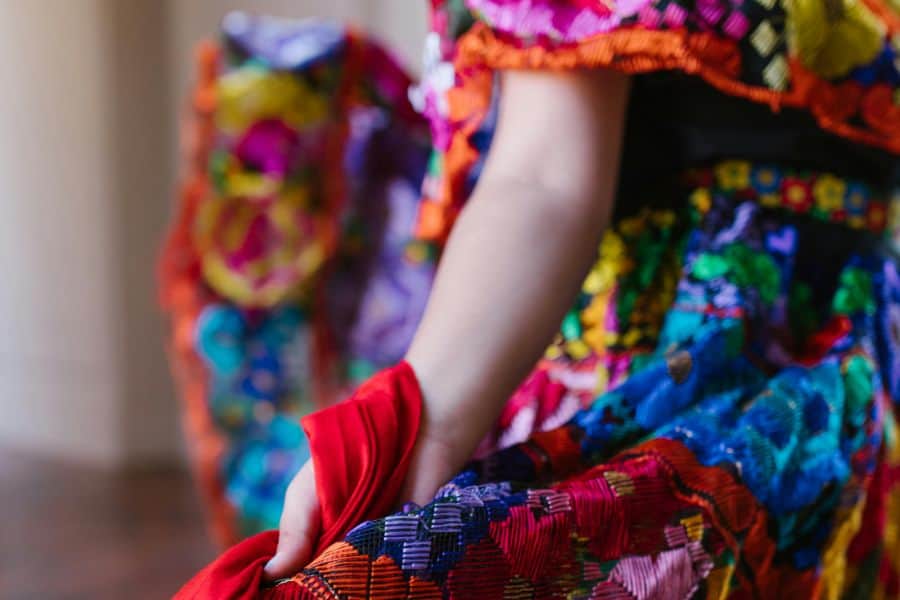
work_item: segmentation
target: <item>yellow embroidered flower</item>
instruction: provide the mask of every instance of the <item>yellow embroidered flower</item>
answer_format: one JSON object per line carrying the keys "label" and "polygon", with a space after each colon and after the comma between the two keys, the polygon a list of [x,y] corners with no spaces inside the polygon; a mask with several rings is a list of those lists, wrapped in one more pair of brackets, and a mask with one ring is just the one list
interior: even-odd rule
{"label": "yellow embroidered flower", "polygon": [[798,56],[804,65],[816,73],[828,79],[835,79],[845,76],[853,69],[871,63],[882,49],[885,37],[884,26],[860,0],[783,0],[787,14],[788,44],[792,54]]}
{"label": "yellow embroidered flower", "polygon": [[772,193],[774,194],[759,194],[759,200],[760,204],[767,207],[776,207],[780,205],[781,201],[781,195]]}
{"label": "yellow embroidered flower", "polygon": [[887,231],[889,235],[889,242],[892,248],[896,251],[900,250],[900,193],[895,193],[892,198],[889,204],[887,227]]}
{"label": "yellow embroidered flower", "polygon": [[649,215],[652,222],[656,227],[663,228],[671,227],[675,221],[675,213],[670,210],[662,210],[658,211],[654,211]]}
{"label": "yellow embroidered flower", "polygon": [[642,337],[642,331],[638,328],[630,328],[623,336],[622,342],[625,347],[630,348],[636,345],[640,341]]}
{"label": "yellow embroidered flower", "polygon": [[602,326],[606,318],[610,293],[598,295],[593,298],[590,303],[581,313],[581,319],[584,325],[588,328],[594,328],[598,326]]}
{"label": "yellow embroidered flower", "polygon": [[605,355],[607,348],[607,336],[605,331],[599,327],[585,331],[584,340],[593,351],[599,356]]}
{"label": "yellow embroidered flower", "polygon": [[278,117],[297,130],[326,118],[329,99],[323,94],[317,93],[301,80],[287,73],[274,73],[255,66],[242,68],[221,77],[217,86],[218,105],[216,111],[217,125],[227,132],[234,133],[241,131],[257,120]]}
{"label": "yellow embroidered flower", "polygon": [[690,200],[691,204],[702,214],[708,212],[711,206],[711,194],[707,188],[698,188],[691,193]]}
{"label": "yellow embroidered flower", "polygon": [[598,251],[599,259],[592,268],[582,285],[582,291],[587,294],[595,295],[605,291],[612,287],[618,274],[622,272],[625,259],[625,245],[621,237],[609,229],[603,237]]}
{"label": "yellow embroidered flower", "polygon": [[750,184],[750,177],[751,167],[749,162],[732,160],[719,163],[715,168],[715,175],[719,186],[726,190],[737,190],[746,189]]}
{"label": "yellow embroidered flower", "polygon": [[556,345],[551,345],[545,350],[544,357],[549,360],[553,360],[561,358],[563,354],[561,349]]}
{"label": "yellow embroidered flower", "polygon": [[583,310],[581,314],[581,319],[585,328],[582,338],[587,344],[597,355],[601,356],[606,353],[607,345],[607,332],[605,328],[607,316],[610,304],[610,299],[611,291],[594,297],[588,307]]}
{"label": "yellow embroidered flower", "polygon": [[608,390],[610,375],[608,368],[603,363],[598,363],[596,369],[596,382],[594,390],[595,394],[600,394],[604,393]]}
{"label": "yellow embroidered flower", "polygon": [[644,220],[638,216],[624,219],[620,222],[617,228],[621,234],[629,238],[635,237],[641,233],[644,230],[645,226]]}
{"label": "yellow embroidered flower", "polygon": [[846,192],[846,183],[842,180],[831,175],[823,175],[817,179],[813,187],[813,194],[817,207],[824,212],[830,213],[844,208],[844,196]]}
{"label": "yellow embroidered flower", "polygon": [[296,187],[281,191],[270,203],[249,202],[242,197],[210,197],[201,203],[194,225],[193,240],[201,258],[204,279],[211,287],[224,296],[244,306],[269,307],[290,297],[317,273],[329,255],[330,222],[310,213],[308,189]]}
{"label": "yellow embroidered flower", "polygon": [[265,198],[273,195],[278,192],[281,186],[281,182],[264,174],[235,169],[228,172],[225,177],[225,195],[231,197],[258,198]]}
{"label": "yellow embroidered flower", "polygon": [[621,257],[625,255],[625,244],[621,237],[616,233],[612,231],[608,231],[603,237],[599,249],[599,255],[604,258],[608,259]]}
{"label": "yellow embroidered flower", "polygon": [[851,215],[847,217],[847,223],[851,228],[856,229],[861,229],[865,227],[866,222],[864,217],[857,215]]}
{"label": "yellow embroidered flower", "polygon": [[586,358],[591,354],[591,350],[585,342],[579,339],[566,342],[566,350],[569,356],[576,360],[580,360]]}

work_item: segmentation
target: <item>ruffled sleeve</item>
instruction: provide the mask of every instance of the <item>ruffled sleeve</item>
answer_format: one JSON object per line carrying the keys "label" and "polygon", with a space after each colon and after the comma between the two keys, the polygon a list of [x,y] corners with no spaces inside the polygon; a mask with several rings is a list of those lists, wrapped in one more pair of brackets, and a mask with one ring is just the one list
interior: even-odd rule
{"label": "ruffled sleeve", "polygon": [[491,118],[495,87],[494,72],[504,69],[542,69],[609,68],[632,74],[677,70],[699,78],[726,94],[771,106],[774,111],[786,106],[808,112],[821,129],[854,142],[900,154],[900,74],[895,37],[900,19],[884,0],[468,0],[465,2],[438,1],[432,15],[432,28],[420,106],[431,120],[436,142],[435,165],[425,189],[426,205],[421,209],[419,232],[423,238],[443,240],[469,192],[480,161],[479,133]]}

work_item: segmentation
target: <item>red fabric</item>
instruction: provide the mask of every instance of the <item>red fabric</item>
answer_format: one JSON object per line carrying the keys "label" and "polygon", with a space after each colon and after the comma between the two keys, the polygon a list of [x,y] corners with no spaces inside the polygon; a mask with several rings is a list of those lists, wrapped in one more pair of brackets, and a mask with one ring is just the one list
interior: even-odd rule
{"label": "red fabric", "polygon": [[174,596],[174,600],[254,600],[260,596],[259,592],[262,581],[263,567],[274,554],[277,546],[278,531],[267,531],[247,539],[232,547],[199,573]]}
{"label": "red fabric", "polygon": [[317,490],[322,512],[322,532],[315,552],[316,556],[332,543],[339,540],[353,527],[363,521],[383,516],[394,509],[406,477],[418,433],[422,406],[422,397],[418,382],[410,365],[404,361],[396,366],[381,372],[365,383],[350,400],[312,414],[303,419],[302,424],[309,440],[311,455],[314,462]]}
{"label": "red fabric", "polygon": [[[322,531],[314,555],[318,554],[360,522],[383,516],[395,508],[406,476],[418,433],[422,406],[422,396],[415,374],[408,363],[402,362],[393,368],[380,372],[363,385],[351,399],[306,417],[301,421],[309,439],[311,454],[315,466],[317,493],[322,508]],[[277,548],[278,531],[268,531],[247,539],[231,548],[199,573],[175,595],[174,600],[253,600],[259,598],[284,600],[302,597],[296,585],[284,585],[260,591],[264,567]]]}

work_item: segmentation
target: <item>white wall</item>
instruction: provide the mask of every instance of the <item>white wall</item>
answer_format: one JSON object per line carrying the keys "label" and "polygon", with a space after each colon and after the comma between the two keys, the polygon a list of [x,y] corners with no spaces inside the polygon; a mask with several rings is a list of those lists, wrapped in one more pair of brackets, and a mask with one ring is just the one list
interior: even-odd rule
{"label": "white wall", "polygon": [[171,205],[177,167],[177,122],[191,77],[192,49],[197,40],[212,35],[222,14],[238,7],[288,16],[319,15],[351,20],[386,39],[415,68],[425,24],[425,0],[30,0],[0,2],[0,75],[5,86],[0,98],[0,447],[10,446],[102,464],[119,465],[171,459],[179,454],[177,409],[163,355],[163,325],[155,305],[153,262]]}
{"label": "white wall", "polygon": [[117,451],[117,440],[107,433],[116,430],[119,358],[115,344],[119,316],[113,288],[115,228],[110,210],[114,166],[109,160],[109,65],[103,24],[105,8],[101,0],[64,1],[0,2],[0,76],[5,83],[0,99],[0,207],[0,328],[0,440],[59,454],[75,454],[99,461],[109,460]]}

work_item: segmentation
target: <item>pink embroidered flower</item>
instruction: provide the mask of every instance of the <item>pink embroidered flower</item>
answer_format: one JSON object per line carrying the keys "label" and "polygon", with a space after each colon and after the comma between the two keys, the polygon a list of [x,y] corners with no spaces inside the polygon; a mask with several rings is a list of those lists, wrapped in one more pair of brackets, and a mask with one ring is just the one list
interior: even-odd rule
{"label": "pink embroidered flower", "polygon": [[623,18],[634,15],[643,7],[650,4],[652,0],[612,0],[605,2],[598,0],[467,0],[467,5],[493,28],[520,38],[545,38],[565,43],[580,41],[596,34],[609,31],[617,26]]}
{"label": "pink embroidered flower", "polygon": [[243,165],[253,168],[264,174],[283,178],[288,172],[296,160],[299,148],[299,136],[296,131],[279,119],[267,119],[253,123],[237,143],[234,152]]}
{"label": "pink embroidered flower", "polygon": [[627,556],[618,561],[606,581],[596,584],[591,598],[612,598],[627,597],[645,599],[672,599],[692,597],[701,583],[713,569],[713,561],[699,541],[690,541],[683,546],[663,551],[655,555],[639,555]]}

